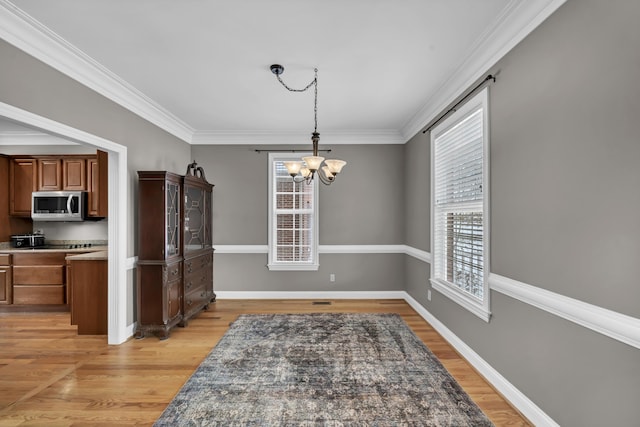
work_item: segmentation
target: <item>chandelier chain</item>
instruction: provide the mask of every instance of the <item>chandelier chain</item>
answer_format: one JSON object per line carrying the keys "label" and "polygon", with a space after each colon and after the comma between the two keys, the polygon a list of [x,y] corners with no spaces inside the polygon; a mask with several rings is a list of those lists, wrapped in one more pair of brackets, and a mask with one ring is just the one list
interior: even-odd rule
{"label": "chandelier chain", "polygon": [[288,90],[292,92],[304,92],[308,90],[312,86],[314,86],[314,132],[317,132],[318,125],[317,114],[317,91],[318,93],[317,82],[318,81],[317,74],[318,70],[316,67],[314,70],[315,73],[314,78],[307,86],[302,89],[295,89],[288,86],[281,78],[279,74],[276,74],[277,80]]}
{"label": "chandelier chain", "polygon": [[339,173],[340,174],[347,162],[339,159],[326,159],[318,154],[319,150],[318,148],[320,137],[318,130],[318,120],[317,116],[318,106],[318,69],[314,67],[314,79],[302,89],[291,88],[282,80],[280,76],[284,71],[284,67],[278,64],[271,64],[270,69],[282,86],[291,92],[305,92],[314,86],[314,131],[311,136],[313,151],[313,156],[306,156],[298,161],[287,161],[283,162],[294,183],[298,183],[305,182],[308,186],[313,182],[314,178],[326,185],[333,183]]}

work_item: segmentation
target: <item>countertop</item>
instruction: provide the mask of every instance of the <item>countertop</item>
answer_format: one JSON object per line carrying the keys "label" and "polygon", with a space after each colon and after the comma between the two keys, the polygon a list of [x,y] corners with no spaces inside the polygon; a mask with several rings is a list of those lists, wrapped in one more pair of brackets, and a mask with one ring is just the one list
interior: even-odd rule
{"label": "countertop", "polygon": [[108,248],[107,246],[91,246],[93,247],[72,248],[53,248],[49,249],[29,248],[12,248],[0,249],[0,253],[65,253],[69,254],[80,253],[78,254],[89,252],[93,253],[98,252],[106,252]]}
{"label": "countertop", "polygon": [[105,250],[101,250],[101,251],[85,253],[76,255],[67,255],[65,259],[73,261],[83,261],[104,260],[108,260],[108,252]]}

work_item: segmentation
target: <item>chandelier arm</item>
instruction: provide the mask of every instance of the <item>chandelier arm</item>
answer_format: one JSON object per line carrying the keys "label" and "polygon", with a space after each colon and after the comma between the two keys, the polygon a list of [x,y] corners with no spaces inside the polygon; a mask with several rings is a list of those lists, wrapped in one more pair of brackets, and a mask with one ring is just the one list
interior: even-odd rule
{"label": "chandelier arm", "polygon": [[317,172],[317,175],[322,183],[326,185],[331,185],[335,179],[335,175],[333,179],[328,179],[322,170],[323,169],[319,169]]}

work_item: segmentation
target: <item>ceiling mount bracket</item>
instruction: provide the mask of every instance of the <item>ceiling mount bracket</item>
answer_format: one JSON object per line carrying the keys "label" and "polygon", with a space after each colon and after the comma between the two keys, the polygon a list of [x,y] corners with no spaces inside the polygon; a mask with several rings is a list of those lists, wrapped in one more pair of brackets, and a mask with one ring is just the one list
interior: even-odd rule
{"label": "ceiling mount bracket", "polygon": [[278,76],[284,72],[284,67],[278,64],[274,64],[270,66],[271,72],[277,76]]}

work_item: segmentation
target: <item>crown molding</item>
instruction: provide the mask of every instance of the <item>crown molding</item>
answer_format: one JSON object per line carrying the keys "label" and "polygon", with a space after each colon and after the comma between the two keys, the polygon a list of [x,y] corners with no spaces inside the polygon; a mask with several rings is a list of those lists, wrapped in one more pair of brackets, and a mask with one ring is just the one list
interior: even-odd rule
{"label": "crown molding", "polygon": [[[224,131],[197,131],[93,59],[7,0],[0,0],[0,37],[14,46],[129,110],[175,136],[188,143],[200,145],[301,145],[310,139],[307,132],[276,132],[264,131],[246,132]],[[420,110],[398,130],[375,130],[322,133],[322,143],[335,145],[348,144],[403,144],[417,133],[478,79],[503,56],[567,0],[512,0],[495,22],[494,26],[479,39],[465,59],[434,95],[425,102]]]}
{"label": "crown molding", "polygon": [[27,145],[48,146],[71,145],[80,145],[77,143],[50,135],[45,133],[25,131],[2,131],[0,134],[0,146]]}
{"label": "crown molding", "polygon": [[507,53],[513,48],[563,4],[567,0],[512,0],[496,20],[492,28],[485,32],[471,48],[465,60],[459,65],[454,73],[447,79],[436,93],[426,101],[416,114],[403,125],[400,131],[406,142],[410,139],[446,109],[453,102],[478,80]]}
{"label": "crown molding", "polygon": [[[302,145],[311,144],[311,132],[301,131],[291,131],[287,132],[279,131],[196,131],[191,141],[192,145]],[[366,145],[389,144],[404,144],[406,141],[400,132],[395,130],[381,129],[383,130],[367,130],[339,132],[321,132],[320,145]]]}
{"label": "crown molding", "polygon": [[104,67],[93,59],[7,0],[0,0],[0,38],[21,50],[127,109],[166,131],[186,142],[190,142],[195,130],[128,83]]}

